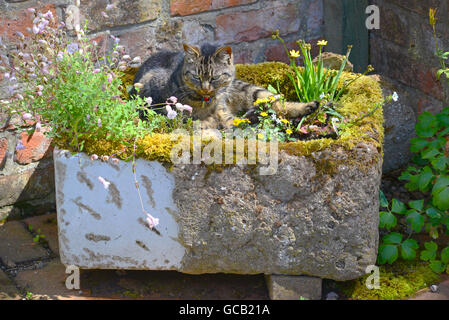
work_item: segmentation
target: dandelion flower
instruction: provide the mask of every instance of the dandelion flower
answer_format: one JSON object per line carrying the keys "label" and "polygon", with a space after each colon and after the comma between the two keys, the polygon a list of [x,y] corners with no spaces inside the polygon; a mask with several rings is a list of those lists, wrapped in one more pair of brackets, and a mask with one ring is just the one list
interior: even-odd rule
{"label": "dandelion flower", "polygon": [[280,121],[285,124],[287,124],[285,125],[289,124],[289,121],[286,119],[281,119]]}
{"label": "dandelion flower", "polygon": [[267,117],[268,115],[269,114],[265,112],[261,112],[260,115],[263,117]]}
{"label": "dandelion flower", "polygon": [[290,135],[294,132],[290,129],[287,129],[286,132],[289,136]]}

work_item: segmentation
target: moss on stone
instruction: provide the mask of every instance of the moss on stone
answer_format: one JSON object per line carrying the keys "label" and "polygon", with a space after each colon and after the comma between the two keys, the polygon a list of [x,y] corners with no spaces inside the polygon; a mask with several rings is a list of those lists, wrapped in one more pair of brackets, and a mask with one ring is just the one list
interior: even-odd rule
{"label": "moss on stone", "polygon": [[401,261],[391,265],[380,266],[380,289],[369,290],[366,286],[366,281],[369,275],[360,278],[355,280],[339,283],[339,286],[347,297],[356,300],[406,300],[415,294],[420,290],[425,288],[433,284],[439,280],[440,276],[432,271],[427,263],[419,261],[405,262]]}
{"label": "moss on stone", "polygon": [[[359,143],[363,143],[375,146],[381,154],[384,135],[383,124],[383,113],[381,107],[352,127],[345,128],[338,139],[321,139],[283,143],[279,144],[279,148],[292,155],[300,155],[309,157],[316,162],[312,155],[316,152],[331,148],[332,152],[342,148],[347,151],[348,156],[341,160],[329,158],[327,164],[323,166],[318,163],[318,167],[323,169],[323,174],[331,174],[337,171],[337,167],[343,163],[347,165],[355,164],[368,167],[371,163],[357,161],[357,153],[353,150]],[[370,111],[375,105],[383,100],[382,90],[377,80],[372,77],[362,76],[348,87],[340,99],[337,111],[349,120],[354,120]],[[291,90],[295,90],[287,76],[289,66],[279,62],[266,62],[261,64],[249,65],[236,65],[236,72],[237,78],[265,87],[270,84],[277,88],[277,83],[287,97],[292,96]],[[137,156],[145,159],[170,163],[170,151],[177,142],[168,134],[152,134],[138,141]],[[123,144],[104,139],[94,140],[85,139],[85,150],[88,154],[109,155],[120,152],[123,148]],[[137,69],[133,68],[126,71],[123,79],[124,87],[130,84]],[[339,84],[341,88],[346,81],[358,76],[352,73],[343,72]],[[128,151],[119,155],[121,159],[129,158],[132,153]],[[60,138],[57,143],[60,147],[67,148],[67,143]],[[203,145],[208,142],[203,141]]]}

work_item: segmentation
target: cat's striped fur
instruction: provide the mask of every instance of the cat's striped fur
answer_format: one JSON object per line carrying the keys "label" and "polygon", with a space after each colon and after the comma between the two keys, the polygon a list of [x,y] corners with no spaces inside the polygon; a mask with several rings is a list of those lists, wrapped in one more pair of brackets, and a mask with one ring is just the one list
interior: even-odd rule
{"label": "cat's striped fur", "polygon": [[[207,44],[200,48],[184,44],[184,52],[159,52],[152,56],[139,68],[134,81],[144,85],[139,94],[143,97],[153,97],[153,103],[164,103],[169,96],[176,96],[181,103],[190,105],[193,109],[192,116],[195,120],[201,120],[202,128],[231,128],[234,117],[239,113],[247,112],[246,116],[252,117],[254,109],[254,102],[258,99],[268,98],[274,94],[263,88],[235,79],[235,67],[233,61],[232,49],[228,46],[220,48]],[[276,112],[291,118],[305,115],[314,111],[319,106],[318,102],[306,103],[300,103],[288,102],[283,105],[277,99],[272,106]],[[136,94],[132,90],[130,94]]]}

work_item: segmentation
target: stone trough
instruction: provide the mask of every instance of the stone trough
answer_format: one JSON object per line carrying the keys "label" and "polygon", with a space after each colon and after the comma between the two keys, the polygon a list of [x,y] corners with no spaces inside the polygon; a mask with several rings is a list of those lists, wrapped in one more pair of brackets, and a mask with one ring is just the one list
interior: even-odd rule
{"label": "stone trough", "polygon": [[[376,263],[378,240],[378,194],[381,177],[383,133],[381,123],[375,126],[373,118],[367,118],[354,138],[348,137],[325,143],[315,141],[280,144],[276,172],[271,175],[260,175],[257,166],[231,165],[213,168],[204,164],[170,164],[142,159],[137,160],[137,176],[143,205],[146,211],[159,220],[159,224],[151,230],[145,220],[132,172],[132,163],[123,161],[117,163],[91,160],[87,154],[74,154],[55,147],[54,156],[60,251],[61,260],[66,265],[75,265],[83,269],[174,270],[190,274],[218,273],[305,276],[342,281],[357,278],[365,274],[367,267]],[[110,183],[106,189],[100,177]],[[271,276],[270,290],[276,287]]]}

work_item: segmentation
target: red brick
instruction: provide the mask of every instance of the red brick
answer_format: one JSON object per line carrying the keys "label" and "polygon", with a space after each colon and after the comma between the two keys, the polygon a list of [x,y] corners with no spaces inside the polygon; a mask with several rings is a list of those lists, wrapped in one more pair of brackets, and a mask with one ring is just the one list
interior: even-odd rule
{"label": "red brick", "polygon": [[[33,15],[27,12],[26,9],[10,12],[9,12],[7,16],[2,13],[0,15],[0,36],[5,36],[6,39],[11,40],[17,39],[16,31],[18,31],[24,34],[29,34],[26,29],[32,27],[32,20]],[[46,5],[36,9],[40,12],[46,13],[49,9],[53,14],[56,20],[56,13],[55,6],[52,4]]]}
{"label": "red brick", "polygon": [[43,132],[34,132],[34,134],[30,136],[25,132],[21,132],[21,139],[22,143],[26,148],[21,150],[16,150],[16,159],[17,163],[22,164],[28,164],[32,162],[37,161],[43,158],[51,155],[53,148],[51,145],[51,140],[45,136]]}
{"label": "red brick", "polygon": [[1,138],[0,141],[0,168],[1,170],[6,160],[6,155],[8,148],[8,140],[5,138]]}
{"label": "red brick", "polygon": [[[284,46],[280,43],[266,48],[265,52],[265,56],[267,61],[278,61],[286,63],[290,63],[290,59],[285,50]],[[312,52],[312,58],[319,54],[319,48],[316,44],[319,39],[314,39],[316,40],[306,41],[312,45],[311,54]],[[295,50],[300,51],[299,45],[295,42],[287,42],[286,45],[289,51],[294,49]],[[302,65],[302,57],[300,57],[299,61]]]}
{"label": "red brick", "polygon": [[190,15],[202,12],[230,7],[247,4],[253,3],[258,0],[171,0],[170,5],[170,12],[173,17],[178,15],[183,16]]}
{"label": "red brick", "polygon": [[298,4],[293,4],[243,12],[237,12],[219,15],[216,19],[217,27],[215,33],[216,39],[225,43],[234,43],[244,41],[252,41],[264,38],[271,37],[272,33],[278,29],[282,35],[298,31],[300,26],[301,20],[299,16]]}

